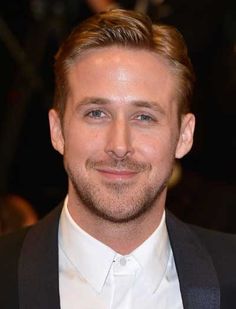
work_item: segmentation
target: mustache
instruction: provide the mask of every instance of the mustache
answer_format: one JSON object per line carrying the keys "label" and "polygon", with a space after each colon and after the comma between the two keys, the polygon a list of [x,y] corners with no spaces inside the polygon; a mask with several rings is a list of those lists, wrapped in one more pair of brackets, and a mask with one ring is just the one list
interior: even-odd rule
{"label": "mustache", "polygon": [[141,172],[149,170],[151,170],[151,164],[143,162],[140,162],[136,160],[128,158],[124,158],[126,159],[120,160],[112,159],[95,161],[90,159],[86,159],[86,167],[89,169],[102,169],[109,168],[119,170],[128,170],[134,172]]}

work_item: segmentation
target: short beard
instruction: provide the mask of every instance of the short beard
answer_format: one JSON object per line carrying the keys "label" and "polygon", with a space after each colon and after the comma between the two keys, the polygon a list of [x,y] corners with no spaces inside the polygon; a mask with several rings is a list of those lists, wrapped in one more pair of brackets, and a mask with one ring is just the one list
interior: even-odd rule
{"label": "short beard", "polygon": [[[129,204],[134,206],[124,215],[118,214],[111,211],[109,213],[109,208],[103,207],[106,202],[103,198],[102,192],[100,192],[100,188],[95,186],[88,181],[84,181],[80,179],[79,174],[77,177],[68,165],[65,165],[66,170],[75,192],[79,203],[83,205],[92,214],[106,221],[118,224],[127,223],[136,220],[151,210],[158,200],[161,194],[167,186],[168,181],[172,172],[172,168],[166,177],[159,187],[155,186],[145,186],[138,192],[140,195],[140,199],[130,196]],[[125,167],[131,170],[141,172],[152,169],[149,164],[127,161],[122,163],[121,161],[95,162],[88,160],[86,164],[86,168],[93,168],[106,166],[113,167]],[[125,205],[121,198],[119,201],[120,196],[129,190],[129,184],[111,183],[106,183],[106,188],[115,196],[114,201],[111,200],[110,204],[115,203],[119,203],[116,205]]]}

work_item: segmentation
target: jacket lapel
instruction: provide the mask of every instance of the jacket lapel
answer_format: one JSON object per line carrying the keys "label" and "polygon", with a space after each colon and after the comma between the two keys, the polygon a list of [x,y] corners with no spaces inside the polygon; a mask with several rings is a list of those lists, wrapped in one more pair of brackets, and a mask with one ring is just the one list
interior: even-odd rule
{"label": "jacket lapel", "polygon": [[29,230],[24,242],[19,262],[19,271],[18,275],[19,281],[19,300],[20,308],[49,309],[59,309],[60,307],[59,291],[58,268],[58,226],[61,209],[61,206],[59,206],[43,220]]}
{"label": "jacket lapel", "polygon": [[[58,262],[58,226],[62,205],[60,205],[49,215],[38,224],[30,229],[25,239],[20,257],[18,278],[19,286],[19,307],[23,309],[27,308],[42,309],[60,309]],[[203,248],[199,240],[189,227],[181,222],[167,211],[166,222],[177,271],[180,283],[180,287],[183,303],[185,309],[220,309],[220,294],[219,285],[215,270],[210,257],[205,248]]]}
{"label": "jacket lapel", "polygon": [[205,248],[201,244],[197,237],[188,226],[180,221],[168,212],[167,211],[166,221],[170,240],[180,284],[180,288],[185,309],[220,309],[220,294],[219,283],[216,274],[216,272],[211,259]]}

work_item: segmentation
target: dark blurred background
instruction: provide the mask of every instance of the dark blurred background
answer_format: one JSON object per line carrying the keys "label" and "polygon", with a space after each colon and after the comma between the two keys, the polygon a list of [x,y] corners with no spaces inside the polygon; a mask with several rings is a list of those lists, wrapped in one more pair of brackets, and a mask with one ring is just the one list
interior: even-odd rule
{"label": "dark blurred background", "polygon": [[15,194],[21,196],[31,203],[40,217],[44,216],[65,196],[67,189],[67,181],[63,168],[62,159],[52,148],[50,143],[47,113],[51,105],[53,96],[53,57],[60,43],[76,24],[92,14],[109,6],[118,6],[147,12],[153,21],[171,24],[177,27],[183,35],[189,48],[189,52],[197,75],[197,80],[193,102],[193,110],[197,118],[197,125],[193,150],[177,167],[177,181],[171,186],[168,198],[168,208],[185,221],[227,232],[236,232],[236,69],[236,0],[217,1],[213,0],[156,0],[126,1],[90,0],[86,1],[66,0],[9,0],[0,3],[0,123],[0,195]]}

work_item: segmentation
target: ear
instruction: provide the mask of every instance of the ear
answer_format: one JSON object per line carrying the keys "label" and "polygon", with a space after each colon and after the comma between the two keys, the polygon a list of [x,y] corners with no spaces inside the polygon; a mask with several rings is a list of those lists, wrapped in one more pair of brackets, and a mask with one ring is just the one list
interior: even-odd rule
{"label": "ear", "polygon": [[181,122],[180,133],[178,143],[176,148],[175,157],[176,159],[180,159],[181,158],[189,152],[192,147],[193,142],[193,138],[195,126],[195,117],[193,114],[189,113],[187,114],[182,116]]}
{"label": "ear", "polygon": [[53,109],[52,108],[49,112],[49,121],[50,129],[51,141],[54,148],[56,150],[61,154],[63,155],[64,153],[64,139],[62,130],[61,121],[57,111]]}

